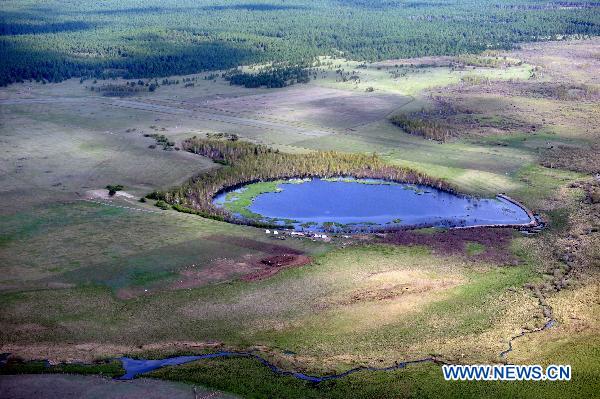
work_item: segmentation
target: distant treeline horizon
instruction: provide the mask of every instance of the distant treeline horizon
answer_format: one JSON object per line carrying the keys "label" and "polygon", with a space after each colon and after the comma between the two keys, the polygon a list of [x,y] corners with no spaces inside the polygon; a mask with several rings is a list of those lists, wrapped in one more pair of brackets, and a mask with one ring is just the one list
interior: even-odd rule
{"label": "distant treeline horizon", "polygon": [[485,0],[424,1],[420,0],[322,0],[235,0],[223,1],[201,0],[110,0],[99,2],[88,0],[66,3],[55,0],[41,3],[31,0],[9,0],[4,2],[0,15],[0,86],[27,80],[58,82],[72,77],[95,78],[146,78],[188,74],[265,62],[286,62],[292,65],[306,63],[321,55],[334,55],[362,61],[482,52],[488,49],[508,49],[521,42],[592,36],[600,34],[599,2],[514,0],[492,2]]}

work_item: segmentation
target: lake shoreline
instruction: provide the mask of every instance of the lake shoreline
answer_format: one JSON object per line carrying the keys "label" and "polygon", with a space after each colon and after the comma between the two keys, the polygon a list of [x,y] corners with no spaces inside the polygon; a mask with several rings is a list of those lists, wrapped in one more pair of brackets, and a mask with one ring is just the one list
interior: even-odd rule
{"label": "lake shoreline", "polygon": [[[288,180],[278,179],[238,185],[213,197],[213,205],[231,214],[232,223],[304,232],[353,233],[396,231],[429,227],[448,228],[499,227],[531,228],[539,224],[532,212],[522,204],[502,194],[490,199],[453,192],[421,184],[411,184],[389,179],[362,178],[346,175],[331,177],[295,177]],[[301,193],[316,185],[322,188],[305,195]],[[326,196],[321,190],[331,190],[333,186],[338,188]],[[373,197],[372,191],[381,193]],[[269,205],[276,208],[269,211]],[[297,195],[290,194],[290,190],[294,191]],[[399,212],[397,217],[393,212]]]}

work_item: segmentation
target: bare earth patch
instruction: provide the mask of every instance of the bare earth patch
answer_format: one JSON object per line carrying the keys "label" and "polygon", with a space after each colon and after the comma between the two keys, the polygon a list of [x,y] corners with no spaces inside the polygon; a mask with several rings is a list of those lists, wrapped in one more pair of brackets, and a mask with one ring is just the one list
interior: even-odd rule
{"label": "bare earth patch", "polygon": [[211,240],[228,242],[237,246],[264,253],[266,255],[246,256],[240,260],[220,260],[216,262],[210,267],[203,271],[197,272],[188,272],[184,271],[183,274],[187,273],[187,283],[183,282],[179,283],[184,285],[195,284],[203,284],[205,280],[218,276],[222,278],[227,275],[232,276],[242,276],[242,280],[249,281],[263,279],[273,275],[285,268],[304,265],[310,263],[310,258],[297,250],[283,245],[268,243],[241,237],[225,237],[216,235],[206,238]]}
{"label": "bare earth patch", "polygon": [[269,243],[242,237],[214,235],[204,238],[208,240],[226,243],[247,249],[251,251],[259,251],[259,253],[249,253],[236,258],[217,258],[208,265],[194,264],[189,265],[179,271],[177,278],[166,286],[155,287],[151,290],[139,287],[123,287],[117,293],[117,297],[124,300],[138,297],[142,295],[151,295],[165,290],[189,289],[204,286],[208,284],[231,280],[239,278],[245,281],[252,281],[264,279],[274,275],[283,269],[305,265],[311,262],[311,258],[300,251],[283,245]]}
{"label": "bare earth patch", "polygon": [[311,262],[311,260],[308,256],[296,254],[281,254],[261,259],[259,263],[261,267],[260,269],[253,273],[247,274],[241,278],[245,281],[261,280],[276,274],[283,269],[305,265]]}
{"label": "bare earth patch", "polygon": [[541,162],[542,166],[550,168],[558,168],[591,174],[600,174],[600,157],[597,155],[600,154],[600,142],[594,143],[588,146],[580,147],[557,145],[547,149],[543,154]]}
{"label": "bare earth patch", "polygon": [[459,282],[454,280],[443,280],[439,281],[422,279],[420,280],[416,280],[411,283],[393,285],[374,289],[360,290],[356,291],[346,300],[341,304],[350,304],[368,301],[377,301],[394,300],[409,295],[416,295],[425,293],[435,289],[446,289],[458,285]]}
{"label": "bare earth patch", "polygon": [[93,190],[89,190],[85,192],[85,199],[105,199],[103,200],[111,199],[117,197],[121,197],[129,199],[137,198],[135,196],[124,191],[118,191],[112,196],[109,195],[109,190],[105,189],[97,189]]}
{"label": "bare earth patch", "polygon": [[265,257],[263,256],[247,255],[240,259],[224,259],[215,261],[209,267],[195,271],[193,267],[180,271],[181,277],[171,285],[171,289],[181,289],[199,287],[214,282],[226,280],[236,276],[241,276],[242,280],[247,281],[251,281],[264,279],[274,275],[283,269],[308,264],[311,260],[308,256],[295,253],[284,253]]}

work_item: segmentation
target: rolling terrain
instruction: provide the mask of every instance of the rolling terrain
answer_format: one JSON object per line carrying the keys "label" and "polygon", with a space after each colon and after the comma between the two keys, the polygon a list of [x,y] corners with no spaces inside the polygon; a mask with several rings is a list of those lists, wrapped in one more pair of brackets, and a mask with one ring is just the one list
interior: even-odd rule
{"label": "rolling terrain", "polygon": [[[572,382],[446,383],[437,363],[425,363],[387,372],[360,372],[338,380],[312,384],[276,374],[253,358],[205,360],[152,372],[153,378],[186,382],[246,397],[477,397],[592,397],[598,391],[600,319],[598,160],[600,40],[594,39],[528,43],[515,50],[495,50],[468,58],[448,55],[361,63],[344,58],[321,57],[317,75],[309,83],[274,89],[237,87],[215,72],[168,76],[174,83],[125,97],[105,96],[98,88],[107,84],[124,85],[127,79],[68,79],[57,83],[25,82],[0,88],[0,198],[4,206],[0,210],[0,353],[11,353],[6,374],[27,372],[29,361],[48,359],[52,364],[102,361],[126,355],[153,358],[226,349],[252,351],[285,369],[320,375],[344,372],[358,366],[386,367],[400,361],[428,358],[451,363],[573,364]],[[202,173],[223,166],[205,157],[177,149],[185,138],[221,133],[284,152],[302,154],[325,150],[378,155],[392,165],[405,166],[446,181],[461,192],[482,196],[506,193],[539,214],[548,225],[539,235],[526,235],[511,229],[473,230],[456,233],[428,228],[404,234],[341,236],[328,240],[291,238],[280,240],[260,229],[225,223],[154,206],[154,200],[139,200],[154,191],[171,189]],[[439,121],[450,134],[444,142],[404,131],[391,120],[397,115]],[[307,260],[261,279],[247,278],[265,270],[271,258],[291,254]],[[152,135],[163,135],[174,144],[163,148]],[[124,189],[109,197],[105,186],[121,184]],[[163,385],[161,389],[177,391],[181,386]],[[553,328],[540,329],[551,320]]]}

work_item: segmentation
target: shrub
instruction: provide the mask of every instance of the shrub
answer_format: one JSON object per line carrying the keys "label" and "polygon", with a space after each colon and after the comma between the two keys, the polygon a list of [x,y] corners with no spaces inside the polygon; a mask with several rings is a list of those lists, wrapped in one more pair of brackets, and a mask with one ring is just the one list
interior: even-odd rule
{"label": "shrub", "polygon": [[158,200],[155,204],[155,206],[156,206],[163,210],[167,210],[169,208],[169,204],[162,200]]}
{"label": "shrub", "polygon": [[109,190],[109,196],[113,196],[115,195],[117,191],[122,191],[124,187],[125,186],[119,185],[107,185],[106,188],[107,189]]}
{"label": "shrub", "polygon": [[425,138],[443,142],[453,135],[448,127],[439,122],[434,120],[430,116],[423,112],[420,113],[402,114],[393,116],[390,120],[394,124],[409,134],[421,136]]}

